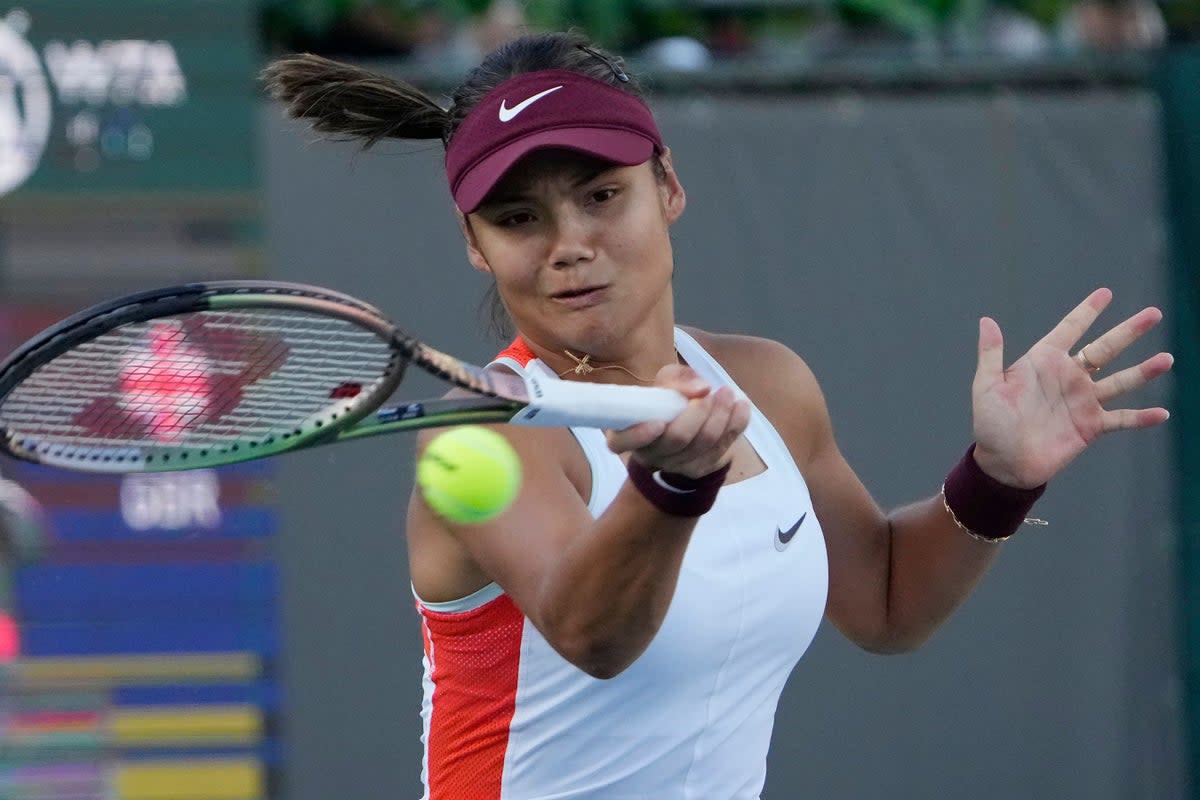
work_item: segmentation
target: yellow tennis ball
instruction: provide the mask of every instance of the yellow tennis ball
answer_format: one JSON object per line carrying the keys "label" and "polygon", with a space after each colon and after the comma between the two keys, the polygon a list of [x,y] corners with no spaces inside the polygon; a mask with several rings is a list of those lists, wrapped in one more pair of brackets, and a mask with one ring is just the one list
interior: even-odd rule
{"label": "yellow tennis ball", "polygon": [[519,457],[503,436],[489,429],[477,426],[464,426],[451,429],[430,441],[417,463],[416,479],[426,503],[436,512],[447,520],[463,523],[483,522],[500,514],[513,502],[520,488],[522,472]]}

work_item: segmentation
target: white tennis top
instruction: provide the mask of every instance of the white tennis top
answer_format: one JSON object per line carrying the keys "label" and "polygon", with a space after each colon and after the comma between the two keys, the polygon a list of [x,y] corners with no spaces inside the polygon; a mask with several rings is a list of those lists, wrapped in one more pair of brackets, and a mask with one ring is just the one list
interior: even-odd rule
{"label": "white tennis top", "polygon": [[[825,543],[805,483],[778,433],[755,407],[745,436],[768,468],[757,476],[723,487],[713,508],[699,520],[686,553],[674,598],[658,635],[639,659],[613,680],[594,679],[559,656],[500,588],[493,584],[464,599],[448,603],[417,603],[424,636],[423,781],[428,800],[757,800],[765,781],[765,763],[778,699],[789,673],[810,644],[825,610],[828,579]],[[600,430],[572,429],[592,468],[591,513],[601,515],[627,477],[622,461],[608,449]],[[676,346],[686,362],[712,384],[735,386],[729,375],[686,332],[675,330]],[[551,371],[519,342],[493,361],[517,370]]]}

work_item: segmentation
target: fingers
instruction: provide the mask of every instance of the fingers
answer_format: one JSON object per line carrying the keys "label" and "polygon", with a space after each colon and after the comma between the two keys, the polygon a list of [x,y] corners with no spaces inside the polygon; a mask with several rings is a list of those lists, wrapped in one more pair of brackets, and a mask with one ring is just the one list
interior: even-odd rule
{"label": "fingers", "polygon": [[705,396],[711,390],[709,384],[693,369],[685,365],[675,363],[666,365],[659,370],[654,381],[654,385],[678,391],[690,399]]}
{"label": "fingers", "polygon": [[729,450],[748,425],[750,417],[749,403],[727,386],[710,393],[706,389],[704,395],[693,399],[682,413],[669,423],[645,423],[620,431],[605,432],[609,446],[614,452],[629,452],[648,466],[699,478],[714,471],[725,464],[729,457]]}
{"label": "fingers", "polygon": [[989,383],[1000,376],[1004,371],[1003,337],[999,325],[992,319],[988,317],[982,317],[979,322],[978,361],[976,376],[976,382],[984,381]]}
{"label": "fingers", "polygon": [[1103,421],[1103,428],[1106,433],[1110,431],[1136,429],[1150,427],[1165,422],[1169,417],[1169,413],[1165,408],[1155,407],[1144,409],[1122,409],[1104,412]]}
{"label": "fingers", "polygon": [[655,421],[642,423],[619,430],[605,430],[604,434],[609,448],[614,453],[621,453],[640,450],[648,446],[662,436],[668,424],[664,422]]}
{"label": "fingers", "polygon": [[1112,299],[1112,291],[1106,288],[1101,288],[1094,291],[1081,303],[1064,317],[1044,338],[1044,342],[1067,352],[1079,341],[1103,310],[1108,306]]}
{"label": "fingers", "polygon": [[[1095,382],[1097,400],[1102,404],[1128,391],[1139,388],[1170,370],[1173,365],[1173,356],[1168,353],[1158,353],[1140,364],[1120,371]],[[1120,409],[1102,412],[1102,427],[1105,432],[1144,428],[1163,423],[1170,417],[1166,408],[1154,407],[1142,409]]]}
{"label": "fingers", "polygon": [[1163,315],[1158,308],[1148,307],[1122,322],[1085,346],[1087,360],[1098,369],[1102,369],[1119,357],[1129,346],[1160,322]]}
{"label": "fingers", "polygon": [[[706,396],[712,388],[692,368],[679,364],[669,364],[660,369],[653,385],[678,391],[690,400],[695,400]],[[640,450],[646,447],[663,435],[669,423],[655,421],[642,423],[617,431],[606,431],[605,435],[610,449],[617,453]],[[685,420],[694,418],[697,412],[689,405],[680,416]]]}
{"label": "fingers", "polygon": [[635,451],[634,455],[643,462],[661,469],[694,477],[706,475],[723,465],[727,459],[730,446],[744,431],[749,419],[748,402],[737,398],[730,387],[722,387],[707,397],[693,401],[685,411],[669,424],[658,439]]}
{"label": "fingers", "polygon": [[686,462],[708,457],[707,461],[699,465],[706,470],[699,474],[707,474],[721,465],[721,460],[732,441],[740,432],[730,424],[733,416],[735,403],[732,390],[727,387],[721,387],[713,395],[706,410],[697,402],[690,419],[684,419],[684,424],[673,430],[665,431],[661,441],[655,444],[653,451],[657,465],[670,471],[681,472]]}
{"label": "fingers", "polygon": [[[1173,365],[1173,355],[1164,352],[1147,359],[1140,364],[1120,371],[1095,382],[1096,399],[1103,404],[1125,393],[1141,387],[1170,370]],[[1090,358],[1093,351],[1089,346],[1088,352]]]}

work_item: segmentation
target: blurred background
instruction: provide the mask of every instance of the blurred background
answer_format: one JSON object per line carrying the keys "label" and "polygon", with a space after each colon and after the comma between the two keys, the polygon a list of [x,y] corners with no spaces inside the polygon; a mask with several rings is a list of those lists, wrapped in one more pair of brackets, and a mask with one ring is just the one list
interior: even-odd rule
{"label": "blurred background", "polygon": [[[0,354],[71,311],[115,294],[194,279],[265,277],[318,283],[367,298],[433,345],[482,363],[498,349],[478,305],[487,283],[467,265],[435,143],[385,143],[366,153],[315,138],[264,97],[256,75],[272,56],[305,50],[362,63],[445,96],[485,51],[522,31],[575,27],[622,54],[645,82],[690,200],[675,233],[680,321],[778,338],[805,356],[821,380],[843,451],[884,507],[930,495],[970,440],[969,396],[978,315],[998,318],[1013,358],[1096,285],[1116,291],[1108,323],[1155,303],[1168,319],[1129,359],[1170,348],[1178,359],[1171,381],[1134,397],[1135,405],[1167,404],[1174,416],[1161,430],[1105,438],[1052,485],[1036,511],[1051,523],[1014,539],[985,583],[925,649],[887,658],[857,651],[826,626],[791,678],[777,719],[764,798],[1200,798],[1200,257],[1200,0],[105,0],[34,0],[0,7]],[[410,439],[388,437],[222,470],[120,478],[87,477],[0,460],[0,796],[5,800],[363,800],[419,797],[421,638],[405,568],[403,512],[412,483]]]}

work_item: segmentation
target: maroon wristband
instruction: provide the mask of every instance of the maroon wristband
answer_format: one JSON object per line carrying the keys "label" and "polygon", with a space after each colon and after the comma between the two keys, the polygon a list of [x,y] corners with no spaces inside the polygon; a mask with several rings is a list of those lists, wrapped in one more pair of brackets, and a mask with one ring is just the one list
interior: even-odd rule
{"label": "maroon wristband", "polygon": [[963,458],[948,474],[942,489],[945,506],[957,524],[978,538],[994,541],[1002,541],[1015,533],[1036,501],[1045,492],[1046,484],[1029,489],[1023,489],[1006,485],[985,474],[974,458],[975,445],[973,442]]}
{"label": "maroon wristband", "polygon": [[682,474],[652,470],[632,457],[627,464],[629,479],[647,501],[666,514],[683,517],[698,517],[710,510],[730,468],[730,464],[699,478],[691,478]]}

